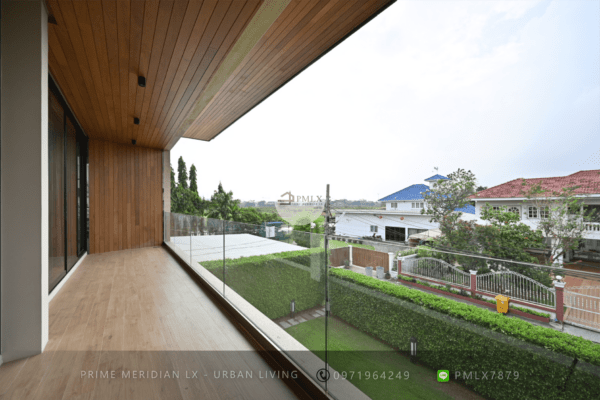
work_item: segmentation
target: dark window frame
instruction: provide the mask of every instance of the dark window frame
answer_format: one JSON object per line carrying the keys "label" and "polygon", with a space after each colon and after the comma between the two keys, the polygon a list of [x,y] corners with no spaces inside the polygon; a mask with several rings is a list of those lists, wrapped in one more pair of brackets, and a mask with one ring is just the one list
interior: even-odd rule
{"label": "dark window frame", "polygon": [[[49,73],[48,80],[48,88],[58,101],[63,110],[63,143],[64,147],[63,152],[63,177],[64,181],[63,192],[64,214],[63,218],[64,230],[64,260],[65,274],[51,287],[49,287],[49,293],[66,277],[71,269],[81,258],[86,251],[89,251],[88,240],[88,218],[87,209],[89,202],[87,187],[87,167],[89,160],[89,139],[79,124],[70,107],[52,76]],[[75,203],[77,218],[75,225],[76,249],[77,260],[73,265],[69,267],[68,262],[68,215],[67,210],[68,204],[67,187],[68,183],[67,174],[67,119],[75,127],[76,149],[75,161],[76,183]],[[77,160],[81,160],[78,167]]]}

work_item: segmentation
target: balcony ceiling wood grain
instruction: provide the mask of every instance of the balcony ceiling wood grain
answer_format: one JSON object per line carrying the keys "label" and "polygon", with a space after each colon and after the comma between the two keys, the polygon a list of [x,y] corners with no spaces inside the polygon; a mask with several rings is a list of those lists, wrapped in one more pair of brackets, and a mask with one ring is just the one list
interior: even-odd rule
{"label": "balcony ceiling wood grain", "polygon": [[[136,139],[139,146],[170,150],[181,137],[209,141],[385,8],[395,0],[147,0],[106,0],[100,1],[46,0],[50,15],[56,20],[56,24],[49,24],[48,33],[50,70],[86,133],[94,139],[123,143]],[[147,78],[145,87],[138,86],[138,75]],[[134,117],[140,118],[140,125],[134,125]]]}

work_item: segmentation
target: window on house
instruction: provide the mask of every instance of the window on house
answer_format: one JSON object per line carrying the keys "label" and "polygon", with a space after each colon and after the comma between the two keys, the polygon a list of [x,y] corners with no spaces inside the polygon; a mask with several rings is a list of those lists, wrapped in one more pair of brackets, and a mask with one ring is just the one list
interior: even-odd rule
{"label": "window on house", "polygon": [[549,207],[540,207],[540,218],[549,218]]}
{"label": "window on house", "polygon": [[600,205],[584,205],[584,210],[585,216],[586,216],[590,218],[592,222],[600,222]]}
{"label": "window on house", "polygon": [[391,208],[397,208],[397,203],[393,202],[395,203],[391,203]]}
{"label": "window on house", "polygon": [[581,211],[581,206],[579,205],[575,205],[573,206],[569,206],[568,210],[568,214],[572,215],[576,215],[580,213]]}
{"label": "window on house", "polygon": [[510,207],[509,206],[508,211],[513,213],[520,217],[520,211],[518,207],[512,206],[514,207]]}
{"label": "window on house", "polygon": [[412,204],[412,208],[419,209],[423,208],[423,202],[413,202]]}
{"label": "window on house", "polygon": [[377,229],[378,227],[374,225],[371,225],[370,228],[370,232],[374,232],[375,233],[379,231]]}
{"label": "window on house", "polygon": [[528,217],[531,218],[537,218],[538,216],[538,212],[537,207],[530,206],[529,208],[528,206]]}
{"label": "window on house", "polygon": [[492,209],[494,211],[500,211],[500,207],[498,206],[493,206]]}

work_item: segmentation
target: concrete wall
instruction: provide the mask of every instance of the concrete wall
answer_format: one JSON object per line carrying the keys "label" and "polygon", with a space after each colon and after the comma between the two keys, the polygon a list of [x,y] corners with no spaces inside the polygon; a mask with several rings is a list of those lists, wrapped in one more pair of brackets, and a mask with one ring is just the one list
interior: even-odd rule
{"label": "concrete wall", "polygon": [[2,75],[1,89],[1,243],[1,317],[2,353],[4,362],[22,358],[42,352],[48,341],[48,72],[47,12],[42,1],[2,1],[1,38],[1,65]]}

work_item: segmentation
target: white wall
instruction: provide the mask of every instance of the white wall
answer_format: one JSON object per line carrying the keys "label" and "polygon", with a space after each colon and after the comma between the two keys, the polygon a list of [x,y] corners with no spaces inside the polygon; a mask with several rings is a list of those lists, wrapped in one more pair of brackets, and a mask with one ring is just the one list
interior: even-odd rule
{"label": "white wall", "polygon": [[[381,219],[372,214],[354,214],[346,212],[343,217],[336,218],[336,234],[350,236],[371,236],[374,234],[370,230],[370,225],[378,225],[378,230],[377,235],[381,236],[383,240],[386,240],[385,235],[385,226],[410,228],[417,229],[433,229],[438,228],[438,224],[429,222],[430,217],[425,215],[393,215],[375,214],[382,215]],[[408,230],[405,231],[408,235]]]}
{"label": "white wall", "polygon": [[[415,202],[419,202],[424,203],[424,200],[416,200],[412,201],[408,201],[386,202],[386,210],[395,211],[403,211],[420,212],[420,209],[412,208],[412,203]],[[397,208],[392,208],[392,203],[397,203]]]}
{"label": "white wall", "polygon": [[43,1],[4,1],[2,3],[1,35],[1,90],[1,272],[2,357],[5,362],[41,353],[48,342],[48,106],[48,65],[47,16]]}

